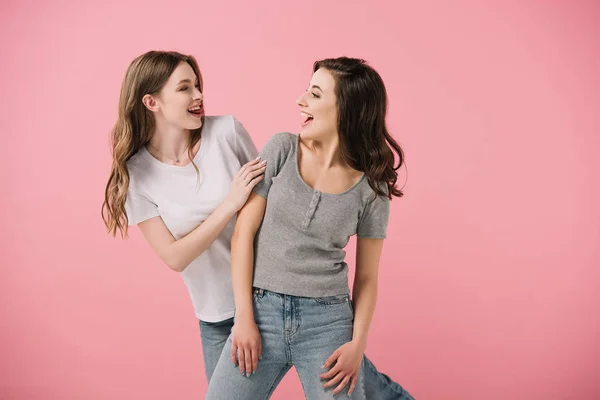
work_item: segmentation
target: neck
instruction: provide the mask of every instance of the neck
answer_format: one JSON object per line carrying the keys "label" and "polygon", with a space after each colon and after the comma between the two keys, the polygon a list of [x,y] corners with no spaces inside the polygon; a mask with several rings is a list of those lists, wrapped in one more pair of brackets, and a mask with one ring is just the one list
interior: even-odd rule
{"label": "neck", "polygon": [[339,149],[339,136],[335,134],[324,140],[311,140],[304,142],[310,151],[313,152],[318,162],[322,167],[329,168],[337,166],[342,166],[345,164],[342,159]]}
{"label": "neck", "polygon": [[177,128],[157,121],[156,127],[150,139],[150,145],[160,151],[166,157],[176,158],[181,157],[189,145],[190,141],[190,131],[186,129]]}

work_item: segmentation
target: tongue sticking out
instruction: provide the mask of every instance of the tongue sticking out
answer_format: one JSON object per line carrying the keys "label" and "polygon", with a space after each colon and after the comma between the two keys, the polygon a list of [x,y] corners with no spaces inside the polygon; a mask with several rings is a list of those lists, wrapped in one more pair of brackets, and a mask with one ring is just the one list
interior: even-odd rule
{"label": "tongue sticking out", "polygon": [[305,117],[301,125],[303,126],[301,127],[303,127],[307,126],[311,121],[312,123],[313,117],[307,116],[305,116]]}

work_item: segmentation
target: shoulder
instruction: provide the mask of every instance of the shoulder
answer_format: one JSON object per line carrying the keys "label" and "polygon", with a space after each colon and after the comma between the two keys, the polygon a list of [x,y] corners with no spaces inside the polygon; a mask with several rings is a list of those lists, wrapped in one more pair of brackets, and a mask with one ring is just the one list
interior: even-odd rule
{"label": "shoulder", "polygon": [[130,182],[129,184],[130,188],[139,190],[150,178],[151,173],[153,166],[146,157],[150,154],[143,154],[146,150],[142,148],[128,160],[126,164]]}
{"label": "shoulder", "polygon": [[[377,194],[369,184],[367,177],[366,175],[362,180],[360,185],[359,192],[361,200],[361,203],[365,206],[371,203],[378,204],[385,204],[390,202],[389,197],[380,195]],[[382,190],[385,194],[389,192],[387,184],[384,182],[378,182],[378,188]]]}
{"label": "shoulder", "polygon": [[204,136],[216,137],[219,142],[226,141],[228,145],[232,147],[235,146],[239,135],[246,132],[241,123],[232,115],[221,115],[219,116],[206,116],[204,122],[202,134]]}
{"label": "shoulder", "polygon": [[233,115],[224,115],[220,116],[205,116],[204,121],[204,125],[202,129],[202,135],[209,134],[209,135],[213,132],[218,132],[219,135],[227,135],[231,137],[235,137],[235,123],[236,121]]}
{"label": "shoulder", "polygon": [[273,135],[269,139],[265,145],[265,149],[269,148],[273,150],[277,150],[278,149],[284,152],[289,152],[296,144],[297,140],[297,136],[298,135],[286,132],[281,132]]}

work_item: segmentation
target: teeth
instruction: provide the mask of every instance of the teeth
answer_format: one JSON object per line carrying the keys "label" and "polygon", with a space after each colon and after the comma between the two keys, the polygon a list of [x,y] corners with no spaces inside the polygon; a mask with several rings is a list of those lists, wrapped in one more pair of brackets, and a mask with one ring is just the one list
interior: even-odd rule
{"label": "teeth", "polygon": [[193,107],[189,109],[188,110],[188,111],[192,111],[199,110],[200,108],[200,106],[196,106],[194,107]]}
{"label": "teeth", "polygon": [[301,116],[305,117],[312,118],[314,119],[315,118],[311,115],[305,112],[301,112]]}

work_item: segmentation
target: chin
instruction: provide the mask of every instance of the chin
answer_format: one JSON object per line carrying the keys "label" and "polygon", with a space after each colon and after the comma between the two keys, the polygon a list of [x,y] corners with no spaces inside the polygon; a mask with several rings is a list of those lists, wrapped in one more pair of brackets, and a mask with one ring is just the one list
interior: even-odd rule
{"label": "chin", "polygon": [[309,126],[310,127],[305,127],[300,130],[301,137],[305,140],[317,140],[315,141],[324,140],[327,136],[327,135],[317,130],[313,129]]}
{"label": "chin", "polygon": [[197,121],[196,121],[186,124],[185,129],[192,130],[196,130],[202,127],[203,123],[202,119]]}

